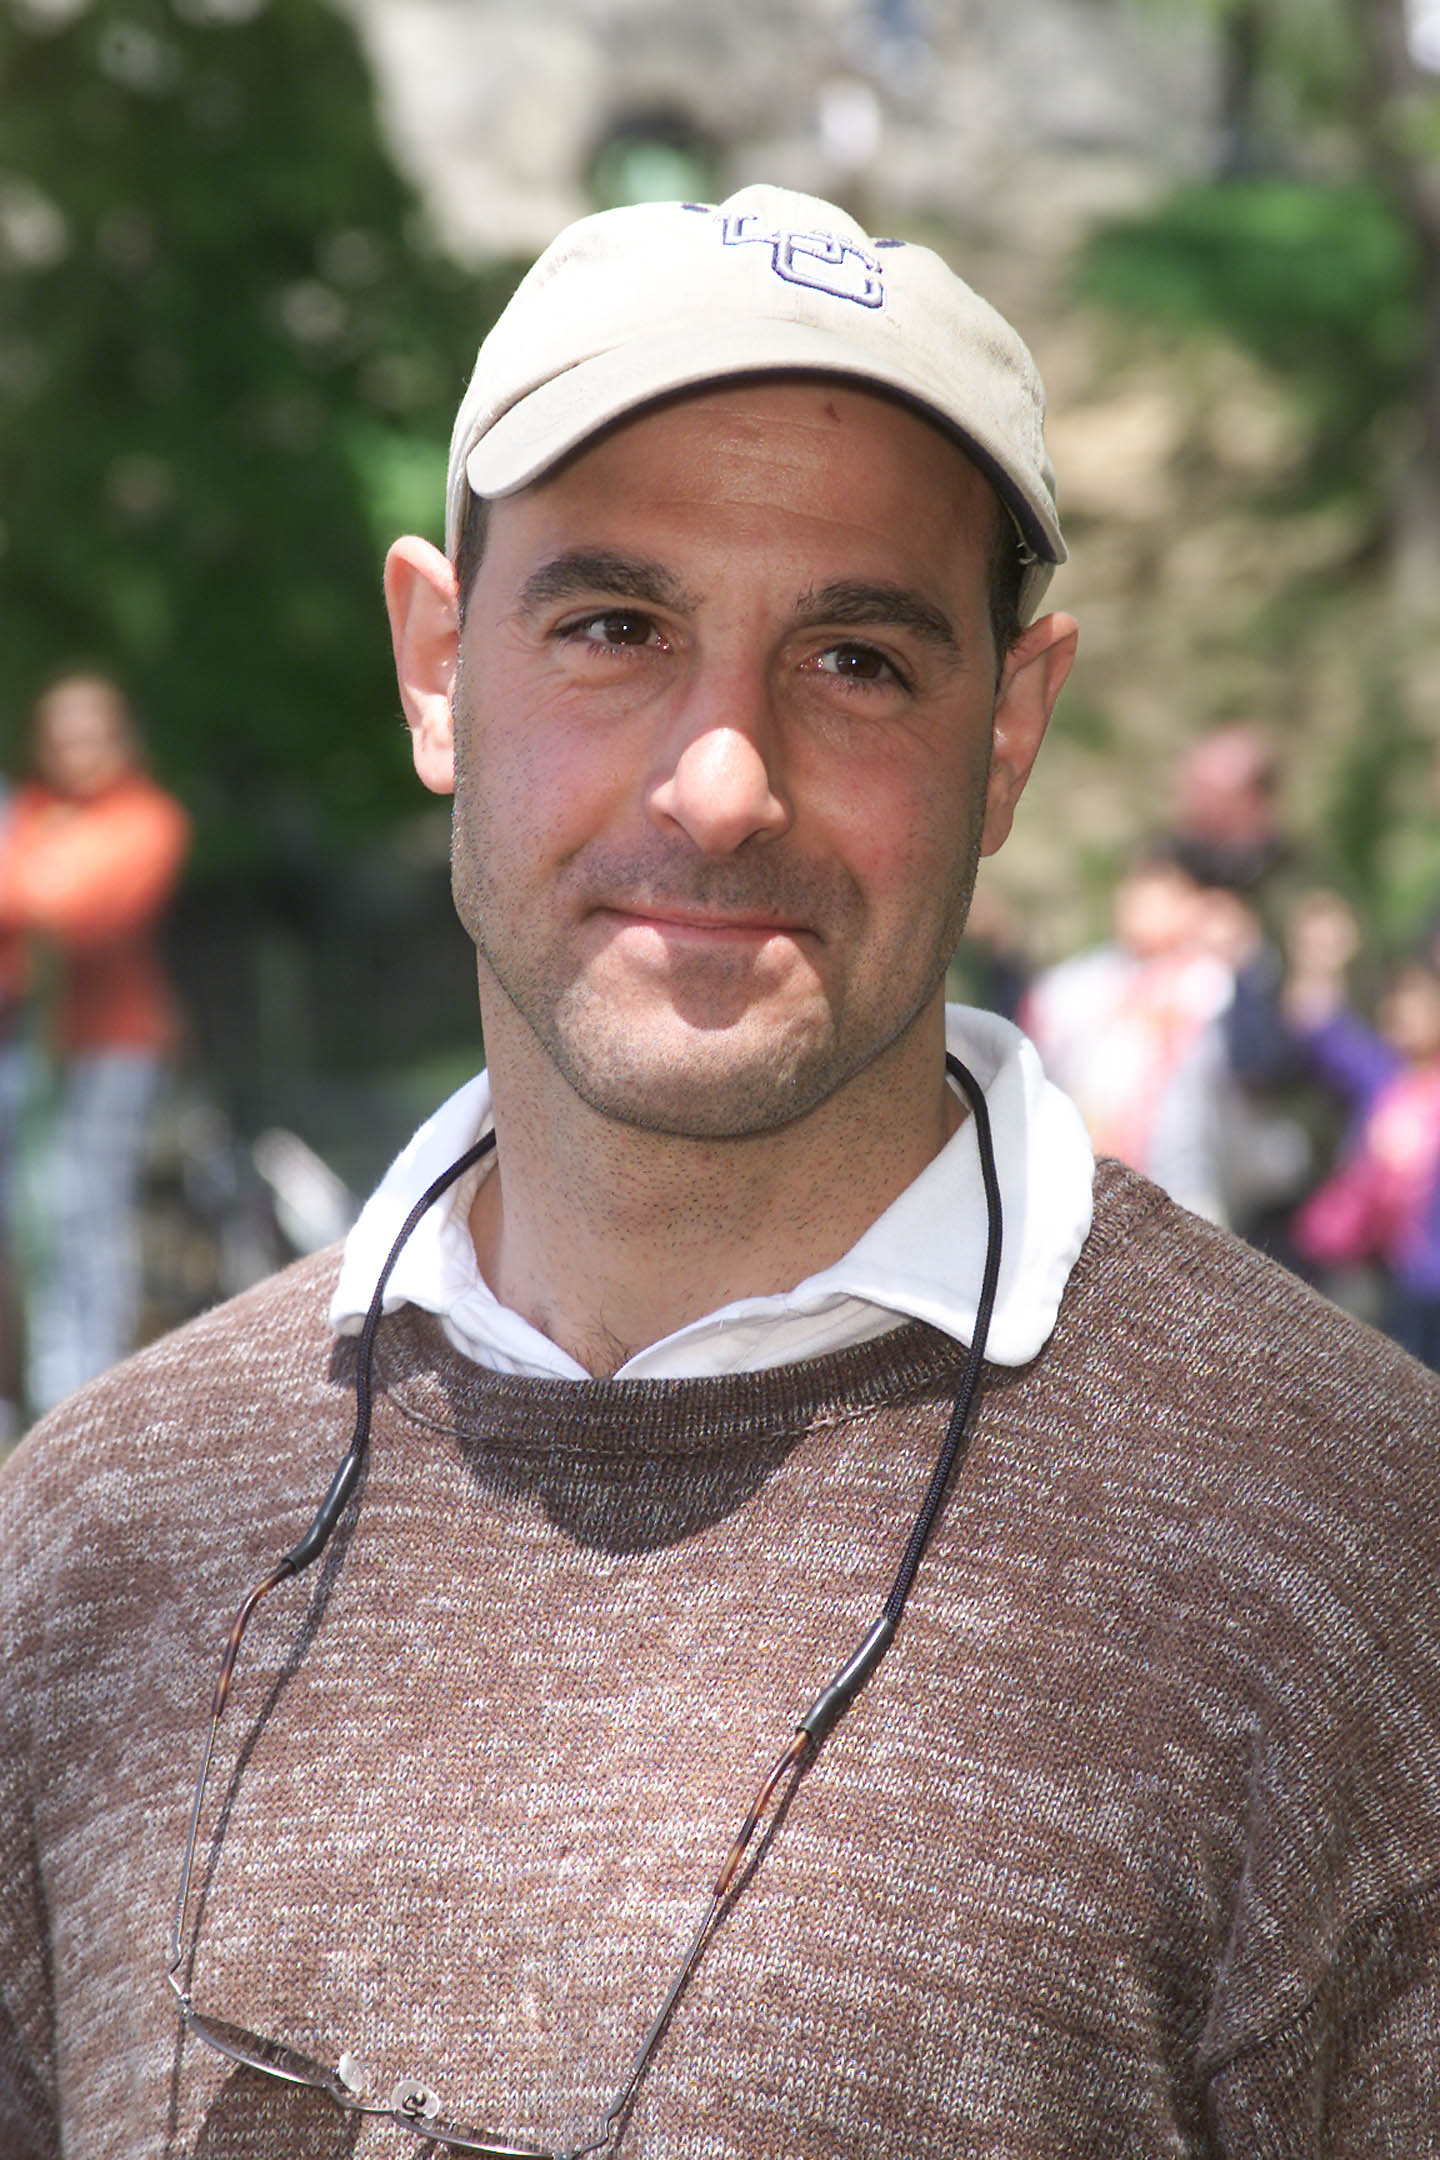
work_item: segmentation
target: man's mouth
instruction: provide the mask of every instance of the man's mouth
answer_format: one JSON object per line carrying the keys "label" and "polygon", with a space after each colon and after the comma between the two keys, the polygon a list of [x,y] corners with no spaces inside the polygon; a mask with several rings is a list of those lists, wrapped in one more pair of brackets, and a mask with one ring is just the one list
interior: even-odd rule
{"label": "man's mouth", "polygon": [[576,863],[568,884],[572,921],[587,917],[602,934],[619,935],[630,929],[652,933],[658,949],[685,945],[760,949],[769,939],[824,945],[858,917],[857,893],[837,867],[787,861],[705,862],[627,858],[618,854]]}
{"label": "man's mouth", "polygon": [[619,923],[653,928],[662,936],[700,941],[736,938],[761,941],[774,936],[806,934],[809,926],[790,917],[760,910],[722,910],[660,902],[613,902],[595,911]]}

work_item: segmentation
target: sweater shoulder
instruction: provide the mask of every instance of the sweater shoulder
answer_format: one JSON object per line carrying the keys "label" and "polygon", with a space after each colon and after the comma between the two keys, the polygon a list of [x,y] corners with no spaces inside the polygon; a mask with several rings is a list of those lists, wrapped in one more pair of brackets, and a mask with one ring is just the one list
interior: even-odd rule
{"label": "sweater shoulder", "polygon": [[1082,1297],[1103,1272],[1105,1296],[1138,1299],[1147,1310],[1187,1314],[1190,1331],[1212,1319],[1221,1319],[1239,1342],[1261,1337],[1277,1348],[1289,1346],[1310,1356],[1318,1349],[1342,1344],[1355,1356],[1398,1379],[1403,1375],[1434,1391],[1437,1379],[1377,1332],[1315,1291],[1308,1283],[1239,1238],[1178,1204],[1145,1176],[1105,1157],[1096,1164],[1094,1216],[1091,1233],[1071,1283]]}
{"label": "sweater shoulder", "polygon": [[1187,1433],[1212,1469],[1253,1467],[1274,1478],[1315,1479],[1316,1491],[1369,1493],[1378,1507],[1407,1493],[1440,1508],[1440,1380],[1386,1338],[1235,1237],[1176,1205],[1148,1180],[1110,1161],[1097,1167],[1094,1226],[1073,1274],[1046,1366],[1052,1386],[1073,1368],[1119,1407],[1127,1405],[1153,1430]]}
{"label": "sweater shoulder", "polygon": [[1124,1325],[1136,1326],[1147,1343],[1174,1341],[1185,1346],[1195,1381],[1258,1360],[1268,1378],[1303,1375],[1307,1384],[1392,1396],[1434,1417],[1440,1409],[1440,1379],[1385,1337],[1242,1240],[1180,1206],[1142,1175],[1106,1158],[1096,1165],[1094,1224],[1069,1284],[1071,1310],[1091,1325],[1101,1309],[1112,1315],[1112,1335]]}
{"label": "sweater shoulder", "polygon": [[325,1358],[334,1340],[327,1314],[340,1267],[341,1248],[338,1244],[289,1265],[162,1336],[76,1392],[40,1422],[22,1445],[47,1444],[68,1433],[98,1433],[143,1412],[205,1399],[223,1381],[243,1375],[253,1391],[292,1383],[295,1359],[311,1354]]}

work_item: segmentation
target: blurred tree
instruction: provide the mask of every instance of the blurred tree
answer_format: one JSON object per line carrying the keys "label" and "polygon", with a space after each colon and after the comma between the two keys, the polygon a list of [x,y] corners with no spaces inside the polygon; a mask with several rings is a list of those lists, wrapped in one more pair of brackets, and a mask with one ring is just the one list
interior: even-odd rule
{"label": "blurred tree", "polygon": [[1247,175],[1263,162],[1259,115],[1263,78],[1264,24],[1263,0],[1232,0],[1221,16],[1219,105],[1221,130],[1218,166],[1223,175]]}
{"label": "blurred tree", "polygon": [[1078,275],[1082,292],[1133,318],[1146,318],[1185,334],[1220,330],[1261,360],[1295,391],[1309,419],[1309,448],[1285,487],[1313,498],[1344,490],[1369,496],[1377,524],[1388,515],[1388,489],[1396,463],[1391,445],[1397,416],[1413,404],[1423,348],[1416,251],[1411,232],[1382,189],[1364,177],[1324,184],[1273,171],[1182,188],[1147,215],[1099,230],[1081,256]]}
{"label": "blurred tree", "polygon": [[[1418,399],[1418,450],[1402,500],[1404,540],[1420,559],[1410,585],[1432,584],[1440,565],[1440,85],[1435,70],[1440,64],[1440,11],[1399,0],[1346,0],[1361,62],[1356,78],[1358,106],[1373,166],[1413,238],[1419,271],[1419,293],[1424,332]],[[1423,41],[1415,34],[1428,20],[1429,38]]]}
{"label": "blurred tree", "polygon": [[28,701],[46,673],[79,660],[113,668],[137,696],[156,761],[197,809],[211,861],[242,858],[269,844],[365,830],[413,803],[377,591],[380,542],[402,523],[433,531],[441,506],[447,429],[477,341],[514,277],[464,278],[426,245],[412,197],[379,143],[370,80],[350,28],[320,0],[0,0],[0,728],[0,754],[13,770]]}
{"label": "blurred tree", "polygon": [[[1148,233],[1143,224],[1118,237],[1117,259],[1097,262],[1098,284],[1134,300],[1147,278],[1164,311],[1174,312],[1177,288],[1188,284],[1192,312],[1203,287],[1215,317],[1270,361],[1307,383],[1324,409],[1314,468],[1321,473],[1369,461],[1388,498],[1402,546],[1420,550],[1427,575],[1440,568],[1440,0],[1152,0],[1152,6],[1205,13],[1216,23],[1218,190],[1197,189],[1165,208]],[[1388,419],[1400,405],[1414,417],[1414,452],[1399,460],[1374,456],[1375,421]],[[1158,256],[1169,240],[1179,240],[1179,258],[1167,271]]]}

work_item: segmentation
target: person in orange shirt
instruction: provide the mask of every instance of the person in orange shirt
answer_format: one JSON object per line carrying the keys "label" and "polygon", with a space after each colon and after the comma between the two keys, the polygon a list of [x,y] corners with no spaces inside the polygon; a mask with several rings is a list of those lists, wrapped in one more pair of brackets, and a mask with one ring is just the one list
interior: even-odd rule
{"label": "person in orange shirt", "polygon": [[188,851],[187,813],[144,771],[130,710],[119,687],[99,674],[70,674],[53,683],[36,704],[33,739],[35,779],[16,790],[0,840],[0,935],[22,933],[35,957],[48,945],[60,963],[51,1041],[60,1072],[59,1112],[39,1183],[43,1194],[42,1248],[27,1306],[27,1391],[33,1412],[43,1411],[132,1348],[141,1287],[134,1203],[147,1126],[162,1072],[176,1045],[179,1021],[158,953],[157,928]]}

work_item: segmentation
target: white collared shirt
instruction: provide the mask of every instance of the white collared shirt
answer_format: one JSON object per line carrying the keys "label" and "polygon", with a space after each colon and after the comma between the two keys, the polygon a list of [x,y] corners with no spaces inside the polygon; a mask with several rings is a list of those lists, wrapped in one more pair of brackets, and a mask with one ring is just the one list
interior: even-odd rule
{"label": "white collared shirt", "polygon": [[[615,1378],[705,1377],[765,1369],[858,1344],[916,1317],[967,1344],[973,1330],[985,1256],[987,1220],[974,1121],[968,1117],[933,1160],[838,1261],[783,1294],[737,1300],[645,1347],[618,1368]],[[1093,1157],[1081,1118],[1069,1099],[1047,1080],[1032,1045],[1012,1024],[988,1012],[953,1006],[946,1008],[946,1047],[966,1063],[984,1091],[992,1128],[1003,1209],[1003,1255],[986,1355],[1002,1365],[1021,1365],[1037,1354],[1054,1325],[1065,1284],[1091,1224]],[[588,1379],[589,1374],[566,1352],[497,1299],[480,1274],[467,1222],[474,1192],[494,1160],[487,1156],[424,1216],[402,1251],[385,1290],[385,1311],[410,1304],[437,1315],[452,1346],[481,1365],[518,1376]],[[435,1178],[491,1127],[490,1082],[483,1071],[443,1103],[396,1158],[350,1232],[329,1319],[340,1332],[358,1332],[388,1251],[412,1205]]]}

